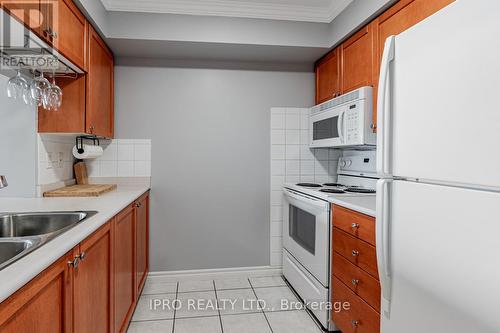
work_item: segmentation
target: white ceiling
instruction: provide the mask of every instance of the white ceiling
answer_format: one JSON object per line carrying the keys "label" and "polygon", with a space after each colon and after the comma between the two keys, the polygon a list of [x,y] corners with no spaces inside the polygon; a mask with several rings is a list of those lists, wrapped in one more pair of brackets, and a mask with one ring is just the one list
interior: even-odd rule
{"label": "white ceiling", "polygon": [[250,18],[299,21],[325,23],[329,23],[354,0],[235,0],[101,0],[105,8],[109,11],[119,11],[175,14]]}

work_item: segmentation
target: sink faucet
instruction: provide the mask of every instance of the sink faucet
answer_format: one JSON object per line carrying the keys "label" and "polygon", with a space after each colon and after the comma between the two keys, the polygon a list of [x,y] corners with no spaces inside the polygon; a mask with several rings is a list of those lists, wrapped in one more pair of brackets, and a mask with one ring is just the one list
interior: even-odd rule
{"label": "sink faucet", "polygon": [[3,188],[7,187],[8,185],[7,181],[5,176],[1,175],[0,176],[0,189]]}

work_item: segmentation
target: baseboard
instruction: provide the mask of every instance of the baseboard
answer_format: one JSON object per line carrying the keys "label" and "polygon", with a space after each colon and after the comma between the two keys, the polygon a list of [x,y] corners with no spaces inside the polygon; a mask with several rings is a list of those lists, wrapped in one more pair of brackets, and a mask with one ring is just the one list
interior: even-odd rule
{"label": "baseboard", "polygon": [[201,280],[221,278],[253,277],[263,276],[280,275],[282,274],[282,266],[257,266],[255,267],[243,267],[233,268],[211,269],[190,270],[172,271],[163,271],[149,272],[148,279],[153,280],[160,280],[165,282],[174,281],[178,281],[183,279],[196,280]]}

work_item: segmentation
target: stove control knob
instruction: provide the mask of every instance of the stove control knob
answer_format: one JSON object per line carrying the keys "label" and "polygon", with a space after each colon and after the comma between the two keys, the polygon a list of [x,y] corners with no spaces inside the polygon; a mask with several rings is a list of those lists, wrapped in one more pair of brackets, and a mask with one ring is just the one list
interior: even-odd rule
{"label": "stove control knob", "polygon": [[341,167],[346,167],[347,163],[345,160],[341,160],[340,163]]}
{"label": "stove control knob", "polygon": [[349,167],[352,165],[352,160],[347,160],[346,162],[346,166]]}

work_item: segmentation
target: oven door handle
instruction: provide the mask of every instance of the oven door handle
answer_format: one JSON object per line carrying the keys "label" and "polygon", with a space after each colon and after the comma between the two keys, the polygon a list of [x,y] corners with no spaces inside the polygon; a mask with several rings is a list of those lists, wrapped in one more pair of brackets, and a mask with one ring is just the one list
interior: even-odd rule
{"label": "oven door handle", "polygon": [[321,200],[295,192],[291,191],[287,189],[284,189],[284,194],[289,197],[296,200],[307,203],[308,204],[316,207],[328,209],[328,205],[325,201]]}

